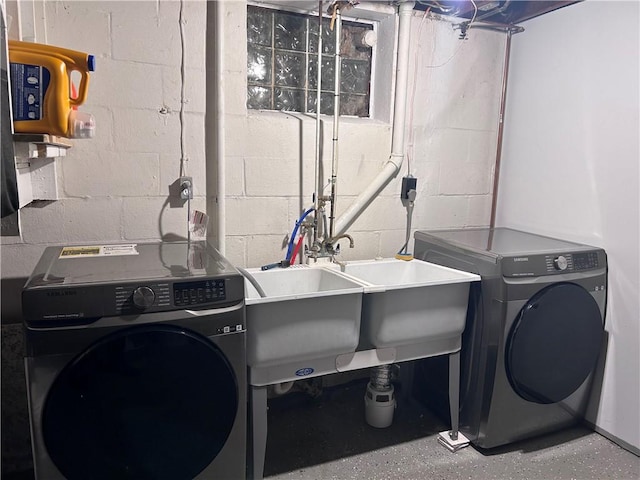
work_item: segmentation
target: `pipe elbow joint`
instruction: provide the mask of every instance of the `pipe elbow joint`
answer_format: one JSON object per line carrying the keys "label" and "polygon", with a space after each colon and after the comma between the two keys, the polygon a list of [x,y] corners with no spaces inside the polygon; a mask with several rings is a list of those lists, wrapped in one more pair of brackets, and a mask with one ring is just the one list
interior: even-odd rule
{"label": "pipe elbow joint", "polygon": [[388,161],[389,162],[394,165],[395,169],[399,171],[403,162],[404,156],[402,153],[391,153],[391,154]]}
{"label": "pipe elbow joint", "polygon": [[411,1],[405,1],[400,3],[399,8],[399,12],[400,14],[411,15],[416,3],[417,2],[409,0]]}

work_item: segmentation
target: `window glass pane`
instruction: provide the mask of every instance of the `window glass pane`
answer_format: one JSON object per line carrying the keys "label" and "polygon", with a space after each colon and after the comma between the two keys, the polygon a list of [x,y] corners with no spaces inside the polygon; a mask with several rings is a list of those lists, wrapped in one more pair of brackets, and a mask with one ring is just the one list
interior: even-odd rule
{"label": "window glass pane", "polygon": [[303,54],[285,54],[276,52],[275,59],[275,77],[274,82],[276,85],[297,87],[304,88],[305,84],[305,59]]}
{"label": "window glass pane", "polygon": [[343,36],[341,46],[341,53],[344,58],[364,60],[370,61],[372,52],[371,48],[363,46],[361,39],[366,32],[373,29],[373,26],[356,24],[352,22],[343,22]]}
{"label": "window glass pane", "polygon": [[[255,109],[272,109],[315,113],[318,77],[317,62],[318,17],[258,7],[247,6],[248,72],[247,107]],[[362,46],[361,38],[366,31],[373,29],[373,25],[343,20],[341,53],[342,57],[341,78],[341,115],[368,116],[372,50]],[[333,115],[335,67],[335,30],[330,30],[330,18],[324,18],[322,23],[323,47],[321,82],[322,89],[321,114]]]}
{"label": "window glass pane", "polygon": [[249,44],[247,50],[247,79],[249,83],[271,83],[271,65],[272,49],[269,48],[253,46]]}
{"label": "window glass pane", "polygon": [[298,89],[278,88],[274,88],[275,96],[275,110],[294,111],[303,112],[304,100],[304,91]]}
{"label": "window glass pane", "polygon": [[303,15],[298,15],[279,12],[275,14],[275,48],[280,49],[305,51],[306,47],[306,19]]}
{"label": "window glass pane", "polygon": [[365,117],[369,116],[369,106],[368,97],[364,95],[357,95],[341,94],[340,99],[340,115],[348,115],[361,117]]}
{"label": "window glass pane", "polygon": [[[335,51],[335,37],[334,32],[330,28],[330,19],[325,18],[323,21],[323,53],[328,54],[333,54]],[[318,47],[318,21],[316,16],[310,17],[309,28],[309,51],[312,53],[317,53]]]}
{"label": "window glass pane", "polygon": [[370,67],[368,61],[352,60],[343,59],[341,66],[341,92],[367,94],[369,90]]}
{"label": "window glass pane", "polygon": [[[333,114],[333,110],[334,94],[327,92],[321,92],[321,114],[331,115]],[[313,94],[309,93],[307,104],[307,112],[312,113],[316,113],[316,92],[313,92]]]}
{"label": "window glass pane", "polygon": [[[322,78],[321,89],[324,90],[333,91],[335,82],[334,75],[335,64],[334,57],[323,55],[322,68],[321,74]],[[309,88],[315,92],[317,88],[317,55],[309,55]]]}
{"label": "window glass pane", "polygon": [[247,107],[251,109],[272,109],[272,98],[271,89],[269,88],[257,86],[248,86],[247,97]]}
{"label": "window glass pane", "polygon": [[272,13],[269,9],[256,8],[248,8],[247,15],[247,30],[248,42],[249,44],[271,46],[272,44]]}

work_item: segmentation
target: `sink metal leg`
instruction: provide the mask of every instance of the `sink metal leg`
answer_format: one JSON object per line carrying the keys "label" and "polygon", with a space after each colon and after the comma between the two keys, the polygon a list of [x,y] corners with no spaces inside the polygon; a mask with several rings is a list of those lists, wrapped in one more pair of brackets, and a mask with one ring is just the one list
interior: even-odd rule
{"label": "sink metal leg", "polygon": [[458,440],[459,420],[459,408],[460,370],[460,351],[449,355],[449,397],[450,409],[451,425],[452,429],[450,433],[451,440]]}
{"label": "sink metal leg", "polygon": [[267,434],[267,386],[251,386],[250,391],[251,411],[249,438],[251,450],[249,458],[251,459],[251,467],[249,470],[249,479],[254,480],[263,480],[264,466],[266,452]]}
{"label": "sink metal leg", "polygon": [[401,387],[400,390],[400,395],[397,396],[399,400],[406,404],[411,400],[413,392],[414,375],[415,367],[415,361],[408,361],[399,364],[399,374],[398,379],[400,382]]}
{"label": "sink metal leg", "polygon": [[459,416],[460,394],[460,351],[449,354],[449,401],[450,407],[451,431],[440,432],[438,436],[438,442],[453,452],[469,445],[469,440],[463,435],[459,433]]}

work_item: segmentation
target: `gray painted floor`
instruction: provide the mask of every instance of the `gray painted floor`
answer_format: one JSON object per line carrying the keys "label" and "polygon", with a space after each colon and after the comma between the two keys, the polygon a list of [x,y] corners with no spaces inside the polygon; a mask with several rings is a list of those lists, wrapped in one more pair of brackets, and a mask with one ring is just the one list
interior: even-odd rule
{"label": "gray painted floor", "polygon": [[269,433],[264,475],[270,480],[315,479],[319,480],[338,479],[432,479],[436,480],[473,479],[543,479],[564,480],[610,479],[621,480],[640,479],[640,458],[625,450],[584,426],[578,426],[552,434],[489,451],[480,451],[470,446],[453,454],[437,443],[437,434],[448,427],[416,401],[408,401],[398,405],[392,426],[386,429],[377,429],[367,426],[364,420],[364,390],[366,383],[360,381],[326,390],[318,400],[297,392],[269,402]]}

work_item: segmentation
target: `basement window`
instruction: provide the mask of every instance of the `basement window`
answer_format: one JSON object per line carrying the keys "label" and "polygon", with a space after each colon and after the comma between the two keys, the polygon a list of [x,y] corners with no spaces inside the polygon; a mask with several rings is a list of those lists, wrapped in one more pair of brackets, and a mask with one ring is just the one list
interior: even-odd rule
{"label": "basement window", "polygon": [[[316,113],[318,71],[318,20],[317,15],[309,15],[248,5],[247,14],[247,108],[252,109]],[[372,62],[372,49],[362,45],[361,40],[367,31],[373,30],[373,23],[348,21],[343,18],[341,48],[342,58],[340,96],[340,115],[370,117],[370,93]],[[324,18],[322,26],[322,61],[320,113],[333,115],[334,101],[335,31],[330,28],[331,18]]]}

